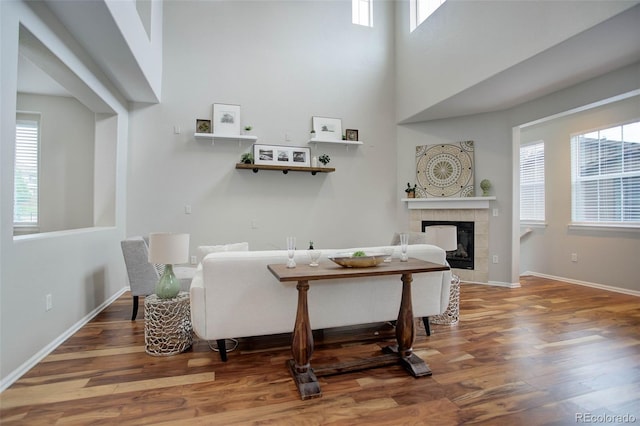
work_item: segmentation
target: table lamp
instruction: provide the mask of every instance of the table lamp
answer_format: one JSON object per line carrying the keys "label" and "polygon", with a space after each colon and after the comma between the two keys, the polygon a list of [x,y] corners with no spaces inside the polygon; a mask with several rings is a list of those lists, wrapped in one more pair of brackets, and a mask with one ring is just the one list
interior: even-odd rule
{"label": "table lamp", "polygon": [[431,226],[427,226],[424,231],[425,232],[428,243],[439,247],[446,251],[450,251],[457,250],[458,246],[457,241],[457,227],[453,225],[433,225]]}
{"label": "table lamp", "polygon": [[173,264],[187,263],[189,254],[189,234],[167,233],[151,233],[149,236],[149,254],[148,259],[150,263],[165,265],[164,271],[156,286],[155,292],[158,297],[162,299],[170,299],[176,297],[181,289],[180,282],[173,273]]}

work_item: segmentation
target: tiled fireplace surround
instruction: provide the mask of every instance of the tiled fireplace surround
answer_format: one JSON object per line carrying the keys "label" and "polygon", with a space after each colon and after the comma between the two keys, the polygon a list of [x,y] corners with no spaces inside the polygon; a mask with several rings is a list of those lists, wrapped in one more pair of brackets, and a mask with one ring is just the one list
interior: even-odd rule
{"label": "tiled fireplace surround", "polygon": [[475,223],[474,232],[474,270],[460,269],[453,269],[454,273],[459,276],[462,281],[488,283],[489,245],[489,201],[496,197],[474,197],[468,199],[453,199],[448,201],[444,199],[432,200],[436,202],[427,202],[423,199],[402,199],[408,203],[410,211],[409,228],[410,232],[422,232],[422,221],[469,221]]}

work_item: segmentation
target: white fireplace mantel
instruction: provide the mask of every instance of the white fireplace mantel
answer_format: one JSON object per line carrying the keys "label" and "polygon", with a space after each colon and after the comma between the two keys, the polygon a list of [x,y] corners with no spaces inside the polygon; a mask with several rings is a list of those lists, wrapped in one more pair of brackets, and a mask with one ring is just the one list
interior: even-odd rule
{"label": "white fireplace mantel", "polygon": [[488,209],[490,206],[490,201],[496,200],[496,196],[485,196],[481,197],[472,197],[450,198],[445,197],[431,198],[402,198],[400,201],[407,202],[408,208],[412,210],[417,209],[425,210],[426,209]]}

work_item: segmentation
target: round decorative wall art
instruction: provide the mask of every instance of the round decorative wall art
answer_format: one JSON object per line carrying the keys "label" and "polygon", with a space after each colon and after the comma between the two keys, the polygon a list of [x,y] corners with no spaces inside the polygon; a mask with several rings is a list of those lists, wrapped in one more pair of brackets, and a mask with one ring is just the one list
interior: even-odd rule
{"label": "round decorative wall art", "polygon": [[472,140],[448,144],[416,146],[416,179],[417,183],[416,196],[424,198],[433,197],[466,197],[474,195],[474,145]]}

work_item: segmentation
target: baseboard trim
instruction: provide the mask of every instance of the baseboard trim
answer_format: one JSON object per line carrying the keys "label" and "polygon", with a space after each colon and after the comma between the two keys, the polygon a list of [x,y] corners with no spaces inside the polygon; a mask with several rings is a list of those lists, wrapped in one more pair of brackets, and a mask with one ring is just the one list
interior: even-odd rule
{"label": "baseboard trim", "polygon": [[583,286],[590,287],[613,292],[625,294],[633,296],[640,297],[640,291],[633,290],[617,287],[596,283],[589,282],[562,277],[561,277],[529,271],[527,271],[521,274],[524,275],[528,275],[560,281],[572,284],[582,285]]}
{"label": "baseboard trim", "polygon": [[0,381],[0,393],[5,390],[53,351],[60,345],[90,321],[108,306],[119,298],[123,294],[129,290],[129,286],[123,288],[89,313],[63,333],[34,355],[19,367]]}
{"label": "baseboard trim", "polygon": [[481,285],[494,286],[510,288],[517,288],[521,287],[520,282],[512,283],[494,281],[482,282],[478,282],[466,280],[461,280],[461,284],[467,283],[470,284],[476,284]]}

